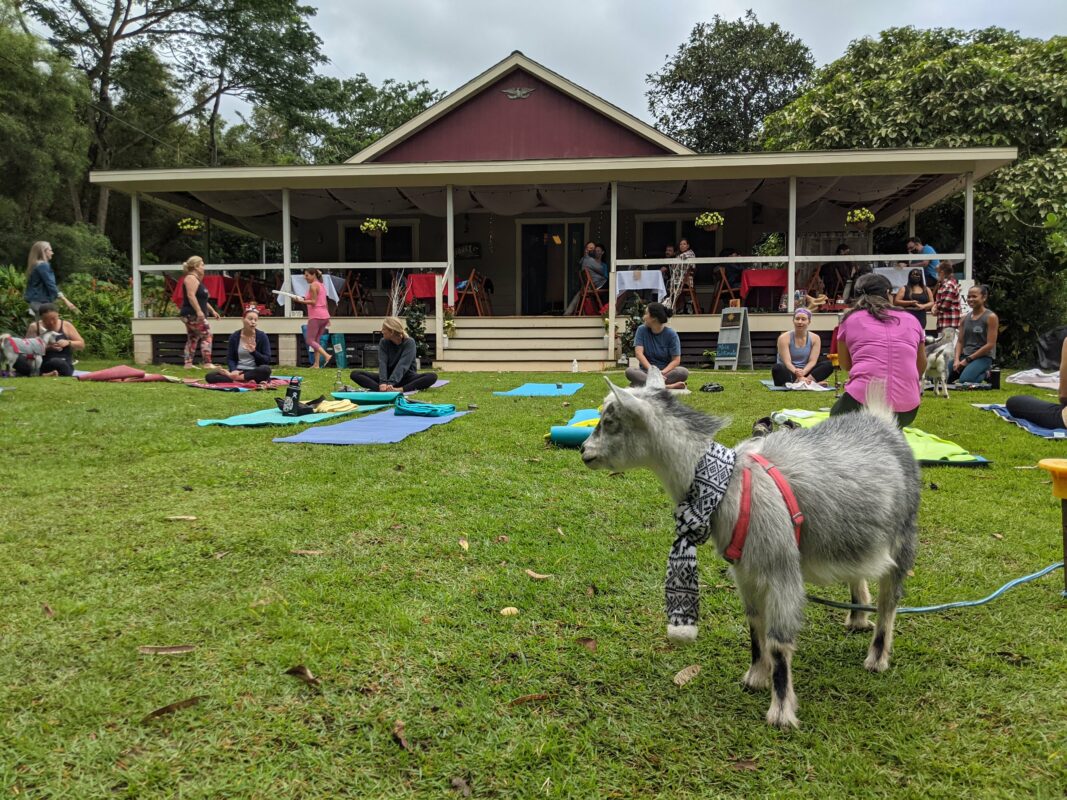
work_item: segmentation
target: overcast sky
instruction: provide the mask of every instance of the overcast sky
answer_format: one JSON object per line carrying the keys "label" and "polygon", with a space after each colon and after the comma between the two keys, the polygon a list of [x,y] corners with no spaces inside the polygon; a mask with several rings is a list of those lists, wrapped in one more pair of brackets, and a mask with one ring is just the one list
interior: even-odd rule
{"label": "overcast sky", "polygon": [[696,22],[711,20],[715,14],[734,20],[752,8],[762,23],[775,22],[808,44],[819,66],[841,57],[848,42],[896,26],[978,28],[997,25],[1029,36],[1046,38],[1067,33],[1067,0],[897,0],[891,3],[766,0],[699,2],[695,0],[437,0],[390,0],[383,2],[340,0],[305,0],[319,10],[312,22],[332,63],[322,70],[341,78],[363,72],[376,84],[386,79],[427,80],[432,87],[450,92],[516,50],[634,115],[650,121],[645,98],[645,75],[656,71],[687,37]]}

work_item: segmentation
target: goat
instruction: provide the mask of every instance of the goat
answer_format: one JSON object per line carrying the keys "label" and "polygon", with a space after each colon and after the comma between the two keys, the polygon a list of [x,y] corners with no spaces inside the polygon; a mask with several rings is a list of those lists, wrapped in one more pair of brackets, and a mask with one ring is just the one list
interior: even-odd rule
{"label": "goat", "polygon": [[[915,561],[920,487],[919,468],[885,401],[883,385],[870,386],[865,411],[836,416],[810,429],[780,430],[763,437],[743,441],[732,451],[713,441],[728,420],[706,415],[683,404],[663,388],[662,374],[652,368],[645,387],[626,390],[612,384],[598,424],[581,449],[583,461],[590,468],[620,471],[647,466],[657,475],[676,504],[675,516],[679,532],[669,559],[667,594],[668,638],[682,642],[696,640],[698,600],[695,546],[710,537],[721,555],[728,552],[742,505],[743,483],[750,481],[750,524],[742,555],[735,557],[732,572],[750,628],[751,664],[741,681],[750,689],[774,688],[766,721],[782,729],[799,726],[790,664],[805,607],[805,581],[817,583],[848,582],[853,603],[870,603],[866,580],[878,580],[877,625],[863,666],[876,673],[888,669],[896,607],[903,594],[903,580]],[[694,477],[707,455],[716,452],[737,468],[722,471],[722,496],[699,531],[684,534],[685,509],[696,509],[702,477]],[[785,476],[804,516],[798,529],[769,467],[754,466],[760,455]],[[848,630],[870,630],[866,612],[849,611],[845,623]],[[749,478],[743,478],[744,467],[752,467]]]}
{"label": "goat", "polygon": [[926,345],[927,365],[924,377],[932,380],[935,396],[939,396],[943,390],[945,399],[949,398],[948,379],[952,371],[957,341],[957,329],[949,327],[944,329],[936,340]]}
{"label": "goat", "polygon": [[21,338],[5,333],[0,335],[0,359],[4,364],[4,371],[10,374],[14,374],[14,365],[20,355],[25,357],[32,362],[31,376],[38,376],[44,358],[47,354],[47,346],[58,340],[60,333],[53,331],[44,331],[39,336],[28,338]]}

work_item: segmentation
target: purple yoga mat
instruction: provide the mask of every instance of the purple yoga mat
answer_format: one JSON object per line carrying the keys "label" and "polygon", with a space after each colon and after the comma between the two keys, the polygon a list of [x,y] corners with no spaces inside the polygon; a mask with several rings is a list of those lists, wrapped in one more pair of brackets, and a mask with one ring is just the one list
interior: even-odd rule
{"label": "purple yoga mat", "polygon": [[372,444],[386,444],[399,442],[411,434],[423,431],[433,426],[447,423],[470,412],[464,411],[438,417],[396,416],[393,411],[388,410],[342,423],[330,425],[311,427],[294,436],[275,438],[273,442],[343,445]]}

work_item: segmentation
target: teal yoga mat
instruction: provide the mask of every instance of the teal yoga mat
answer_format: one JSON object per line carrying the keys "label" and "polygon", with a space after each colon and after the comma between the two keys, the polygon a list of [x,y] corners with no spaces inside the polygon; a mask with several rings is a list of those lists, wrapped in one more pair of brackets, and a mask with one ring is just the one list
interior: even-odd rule
{"label": "teal yoga mat", "polygon": [[331,395],[334,399],[344,400],[348,400],[360,405],[373,404],[392,404],[402,394],[400,391],[388,392],[378,392],[364,391],[362,392],[332,392]]}
{"label": "teal yoga mat", "polygon": [[560,447],[578,447],[590,436],[594,429],[593,427],[575,427],[577,423],[599,418],[599,409],[582,409],[577,411],[565,426],[551,426],[549,434],[549,438],[552,443]]}
{"label": "teal yoga mat", "polygon": [[572,395],[583,387],[584,383],[541,384],[536,383],[527,383],[514,389],[503,392],[499,391],[492,393],[497,396],[508,396],[551,397]]}
{"label": "teal yoga mat", "polygon": [[278,408],[267,409],[216,420],[198,420],[197,425],[202,427],[209,426],[251,427],[300,425],[307,425],[355,413],[362,413],[391,407],[391,403],[382,405],[364,405],[348,411],[309,414],[304,416],[290,417],[284,416]]}

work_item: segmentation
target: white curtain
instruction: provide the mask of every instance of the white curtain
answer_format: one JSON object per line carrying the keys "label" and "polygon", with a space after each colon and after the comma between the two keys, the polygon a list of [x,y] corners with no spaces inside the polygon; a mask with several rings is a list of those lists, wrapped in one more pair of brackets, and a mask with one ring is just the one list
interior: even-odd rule
{"label": "white curtain", "polygon": [[762,181],[758,179],[730,179],[724,180],[688,181],[681,198],[685,203],[707,210],[720,210],[743,206]]}
{"label": "white curtain", "polygon": [[852,176],[840,178],[834,186],[824,195],[825,199],[851,204],[863,204],[885,199],[904,188],[919,176],[915,175],[900,175],[896,176]]}
{"label": "white curtain", "polygon": [[281,193],[277,191],[275,199],[272,194],[255,190],[249,191],[215,191],[191,192],[192,196],[213,209],[232,216],[257,216],[271,213],[280,207]]}
{"label": "white curtain", "polygon": [[[447,188],[428,188],[400,189],[401,194],[405,196],[411,204],[423,213],[438,217],[445,217],[447,213]],[[475,207],[476,203],[469,190],[453,187],[453,214],[463,213]]]}
{"label": "white curtain", "polygon": [[366,189],[331,189],[330,193],[343,204],[356,213],[371,216],[394,213],[410,210],[412,204],[396,188],[370,188]]}
{"label": "white curtain", "polygon": [[[769,208],[787,209],[789,205],[789,178],[784,178],[767,179],[752,195],[751,199]],[[797,178],[797,209],[803,208],[820,200],[837,182],[838,178]]]}
{"label": "white curtain", "polygon": [[532,187],[476,187],[472,188],[471,193],[482,207],[491,213],[507,217],[516,216],[531,211],[539,205],[540,201],[537,190]]}
{"label": "white curtain", "polygon": [[608,197],[609,184],[577,184],[538,186],[537,188],[544,204],[556,211],[569,214],[582,214],[598,208],[604,204]]}
{"label": "white curtain", "polygon": [[665,182],[618,183],[618,202],[620,208],[647,211],[662,209],[672,204],[678,197],[685,185],[685,181],[669,181]]}
{"label": "white curtain", "polygon": [[[290,190],[290,213],[292,217],[303,219],[316,219],[343,214],[347,211],[346,207],[332,196],[327,190]],[[282,207],[281,193],[271,199],[279,211]]]}

